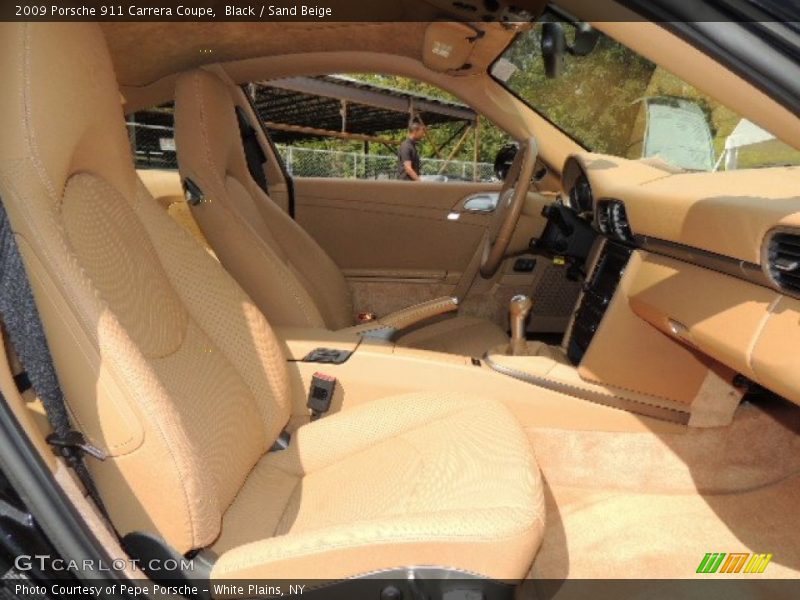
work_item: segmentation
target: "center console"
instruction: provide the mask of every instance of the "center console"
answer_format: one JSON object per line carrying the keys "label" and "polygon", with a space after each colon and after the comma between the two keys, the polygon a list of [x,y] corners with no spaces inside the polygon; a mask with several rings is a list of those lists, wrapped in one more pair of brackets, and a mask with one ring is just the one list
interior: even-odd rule
{"label": "center console", "polygon": [[[290,432],[310,420],[308,405],[315,378],[321,375],[336,379],[328,414],[349,410],[376,399],[395,396],[400,404],[416,402],[420,392],[496,399],[506,406],[525,429],[537,428],[618,431],[639,431],[660,427],[673,432],[674,424],[651,420],[645,423],[629,412],[609,408],[610,402],[585,402],[584,391],[568,393],[557,387],[537,386],[534,394],[529,379],[498,372],[487,360],[398,346],[386,340],[364,337],[349,331],[329,331],[321,329],[279,327],[275,329],[286,355],[291,395],[291,416],[286,430]],[[579,380],[576,369],[566,361],[564,353],[557,347],[530,348],[521,356],[508,356],[507,344],[497,350],[497,362],[509,361],[521,371],[534,367],[541,368],[541,375],[555,381],[571,381],[570,390],[587,385]],[[335,349],[337,360],[321,362]],[[338,360],[339,354],[347,354],[346,360]],[[321,348],[332,349],[321,353]]]}
{"label": "center console", "polygon": [[[549,346],[539,341],[521,340],[489,352],[485,363],[499,373],[525,382],[537,388],[553,390],[576,398],[675,423],[704,427],[728,425],[743,392],[734,385],[734,371],[720,363],[712,362],[698,350],[698,341],[685,333],[690,326],[702,332],[706,315],[699,306],[683,312],[694,318],[674,319],[675,306],[691,305],[691,298],[671,298],[670,308],[646,314],[665,289],[675,289],[675,283],[666,284],[671,271],[636,241],[623,202],[600,194],[596,199],[592,190],[592,175],[602,180],[606,161],[574,156],[565,163],[561,185],[567,194],[542,211],[548,221],[540,238],[532,241],[532,249],[570,263],[570,272],[584,280],[583,291],[561,346]],[[643,297],[649,298],[649,305],[641,301]]]}
{"label": "center console", "polygon": [[[561,346],[552,346],[536,341],[518,342],[491,350],[486,357],[486,365],[500,373],[538,387],[555,391],[591,402],[674,423],[687,424],[690,416],[687,404],[651,392],[649,386],[640,387],[637,381],[617,381],[618,377],[592,376],[585,366],[587,362],[595,365],[598,352],[612,362],[632,363],[616,345],[609,346],[608,327],[603,326],[603,340],[598,335],[603,321],[618,321],[627,304],[624,294],[623,276],[631,264],[633,252],[629,247],[614,240],[602,239],[592,251],[593,258],[589,262],[589,274],[583,286],[583,292],[570,327]],[[614,342],[632,341],[625,337],[626,324],[610,323]],[[521,303],[512,300],[511,306],[512,320],[515,307]],[[602,348],[590,348],[594,339]]]}
{"label": "center console", "polygon": [[612,241],[606,241],[592,271],[584,286],[584,293],[582,297],[566,343],[567,357],[572,364],[577,366],[586,352],[603,318],[621,279],[622,275],[631,255],[631,250],[627,247]]}

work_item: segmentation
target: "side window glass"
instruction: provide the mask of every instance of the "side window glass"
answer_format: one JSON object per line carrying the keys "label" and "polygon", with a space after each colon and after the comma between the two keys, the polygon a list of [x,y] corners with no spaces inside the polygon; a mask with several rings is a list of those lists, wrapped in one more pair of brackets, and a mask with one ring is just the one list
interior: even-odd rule
{"label": "side window glass", "polygon": [[296,77],[250,84],[246,89],[280,154],[289,173],[296,177],[354,178],[375,180],[403,178],[402,163],[398,157],[401,145],[409,135],[409,122],[425,125],[425,135],[415,143],[421,178],[428,181],[494,181],[494,156],[508,140],[508,136],[457,99],[433,86],[407,78],[381,75],[348,74],[311,77]]}
{"label": "side window glass", "polygon": [[136,169],[159,169],[174,170],[178,168],[174,137],[174,120],[172,104],[169,104],[137,112],[127,116],[126,121],[127,129],[133,152]]}

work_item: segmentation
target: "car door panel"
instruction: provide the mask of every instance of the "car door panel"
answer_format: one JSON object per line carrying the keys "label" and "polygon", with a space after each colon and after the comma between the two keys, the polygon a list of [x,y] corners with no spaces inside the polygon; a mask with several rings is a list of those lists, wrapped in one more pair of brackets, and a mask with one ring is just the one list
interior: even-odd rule
{"label": "car door panel", "polygon": [[498,191],[500,184],[382,181],[300,178],[295,181],[296,219],[332,257],[342,269],[368,269],[385,272],[389,276],[398,276],[398,270],[408,271],[401,278],[415,278],[414,271],[444,271],[450,274],[463,272],[476,250],[489,222],[489,213],[467,213],[454,210],[465,197],[477,191]]}
{"label": "car door panel", "polygon": [[491,213],[465,213],[458,209],[464,198],[478,191],[499,191],[500,184],[382,181],[298,178],[294,180],[296,219],[316,240],[343,270],[353,293],[355,305],[359,311],[383,314],[439,296],[454,294],[457,285],[483,238]]}
{"label": "car door panel", "polygon": [[[298,178],[294,181],[297,220],[335,260],[347,277],[358,309],[382,314],[438,296],[453,294],[465,270],[475,258],[495,212],[468,210],[465,204],[476,195],[491,195],[499,192],[501,183],[415,182]],[[508,300],[515,294],[523,293],[541,298],[528,327],[536,331],[563,331],[577,298],[577,285],[565,278],[565,268],[540,257],[531,272],[514,271],[515,256],[506,260],[496,276],[487,281],[477,276],[468,296],[462,299],[462,311],[494,320],[504,328],[508,325]],[[540,235],[545,223],[540,211],[544,205],[555,200],[554,196],[531,192],[511,244],[512,254],[528,253],[529,240]]]}

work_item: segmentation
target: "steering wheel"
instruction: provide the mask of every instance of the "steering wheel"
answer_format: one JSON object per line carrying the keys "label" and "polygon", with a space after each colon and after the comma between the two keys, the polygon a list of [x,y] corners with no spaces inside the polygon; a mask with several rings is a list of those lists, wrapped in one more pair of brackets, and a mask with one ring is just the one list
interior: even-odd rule
{"label": "steering wheel", "polygon": [[538,150],[535,139],[531,137],[521,144],[505,178],[488,232],[484,239],[484,245],[480,268],[480,272],[483,277],[488,279],[496,273],[502,262],[520,217],[531,182],[534,173]]}

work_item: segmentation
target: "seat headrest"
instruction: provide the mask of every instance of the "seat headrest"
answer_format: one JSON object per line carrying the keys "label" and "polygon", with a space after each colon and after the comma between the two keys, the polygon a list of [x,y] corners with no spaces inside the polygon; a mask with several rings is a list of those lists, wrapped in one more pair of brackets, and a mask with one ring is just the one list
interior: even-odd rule
{"label": "seat headrest", "polygon": [[175,129],[176,147],[182,175],[208,183],[208,175],[212,173],[217,183],[222,183],[228,174],[242,181],[249,181],[250,177],[239,132],[234,100],[229,85],[213,73],[202,69],[198,69],[181,74],[177,79],[175,86]]}
{"label": "seat headrest", "polygon": [[0,121],[4,139],[0,153],[0,161],[25,164],[33,168],[40,183],[54,201],[59,202],[68,178],[77,173],[90,173],[104,179],[126,197],[132,197],[136,188],[136,176],[125,126],[119,91],[106,43],[100,27],[95,23],[3,23],[0,27],[0,68],[3,84],[0,94]]}

